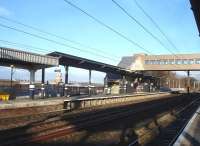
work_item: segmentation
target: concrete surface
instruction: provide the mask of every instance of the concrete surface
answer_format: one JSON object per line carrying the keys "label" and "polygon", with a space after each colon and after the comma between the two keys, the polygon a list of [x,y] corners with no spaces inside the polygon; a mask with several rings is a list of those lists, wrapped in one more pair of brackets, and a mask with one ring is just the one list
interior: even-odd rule
{"label": "concrete surface", "polygon": [[[68,97],[54,97],[56,98],[50,97],[52,98],[38,99],[33,100],[31,99],[23,99],[19,100],[1,101],[0,104],[0,110],[3,109],[11,109],[18,108],[29,107],[40,106],[44,106],[62,104],[66,101],[81,100],[87,100],[100,98],[104,98],[127,97],[139,96],[148,94],[149,95],[154,95],[159,93],[136,93],[136,94],[118,95],[104,95],[90,96],[84,95]],[[169,93],[165,93],[163,94],[167,94]],[[161,92],[160,94],[162,94]]]}
{"label": "concrete surface", "polygon": [[193,116],[185,128],[182,133],[178,138],[174,145],[175,146],[200,146],[200,106],[199,108]]}

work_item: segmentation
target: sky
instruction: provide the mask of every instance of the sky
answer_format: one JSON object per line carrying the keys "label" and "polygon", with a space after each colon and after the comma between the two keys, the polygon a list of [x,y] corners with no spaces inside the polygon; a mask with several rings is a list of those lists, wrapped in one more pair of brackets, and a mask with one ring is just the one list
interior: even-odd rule
{"label": "sky", "polygon": [[[1,16],[27,24],[35,27],[50,33],[53,33],[62,37],[81,43],[83,45],[79,45],[38,32],[26,27],[12,23],[0,18],[0,24],[3,24],[46,37],[81,49],[81,51],[52,43],[47,41],[32,37],[28,35],[4,28],[0,26],[0,40],[4,40],[34,46],[42,49],[38,50],[25,47],[4,43],[0,41],[0,45],[33,52],[43,54],[55,51],[58,51],[98,61],[110,64],[117,65],[119,62],[122,56],[130,56],[137,53],[146,53],[145,51],[132,44],[96,22],[68,4],[63,0],[4,0],[0,0],[0,16]],[[199,53],[200,45],[197,28],[191,8],[189,0],[138,0],[138,2],[159,25],[176,46],[178,50],[173,49],[173,48],[150,21],[135,4],[134,0],[115,0],[122,6],[164,43],[166,47],[173,51],[175,53]],[[171,52],[164,48],[139,26],[126,15],[110,0],[69,0],[78,6],[107,24],[136,42],[153,54],[170,54]],[[69,79],[72,81],[87,81],[88,77],[88,71],[72,68],[70,68]],[[17,79],[28,79],[28,71],[16,69],[14,76]],[[10,78],[9,73],[9,68],[0,67],[0,78]],[[105,74],[93,72],[93,82],[102,82]],[[55,76],[54,69],[47,69],[47,80],[52,80]],[[40,80],[40,70],[37,75],[36,79]]]}

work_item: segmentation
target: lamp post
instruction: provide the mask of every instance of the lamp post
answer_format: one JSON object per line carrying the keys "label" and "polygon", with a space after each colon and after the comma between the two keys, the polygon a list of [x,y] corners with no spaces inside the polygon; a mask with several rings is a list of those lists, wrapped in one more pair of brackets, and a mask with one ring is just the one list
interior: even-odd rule
{"label": "lamp post", "polygon": [[10,65],[11,69],[11,84],[10,85],[12,90],[13,84],[13,79],[14,69],[14,65]]}

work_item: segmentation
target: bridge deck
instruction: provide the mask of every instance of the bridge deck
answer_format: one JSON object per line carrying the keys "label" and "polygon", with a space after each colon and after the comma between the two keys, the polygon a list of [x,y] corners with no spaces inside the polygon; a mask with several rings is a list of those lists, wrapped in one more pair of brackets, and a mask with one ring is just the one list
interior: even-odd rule
{"label": "bridge deck", "polygon": [[3,66],[7,66],[14,65],[15,67],[27,69],[39,69],[47,67],[55,66],[59,65],[59,63],[58,58],[50,56],[37,54],[14,49],[6,48],[1,47],[0,50],[0,65]]}

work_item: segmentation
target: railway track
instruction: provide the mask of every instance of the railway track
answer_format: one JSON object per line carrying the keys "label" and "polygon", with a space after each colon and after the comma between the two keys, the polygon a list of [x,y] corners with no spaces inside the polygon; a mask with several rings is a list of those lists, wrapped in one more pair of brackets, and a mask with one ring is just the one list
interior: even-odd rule
{"label": "railway track", "polygon": [[163,129],[163,131],[159,137],[158,137],[160,142],[161,142],[163,146],[172,146],[175,141],[185,127],[188,122],[198,107],[200,103],[200,101],[199,99],[197,100],[188,106],[187,106],[181,110],[181,111],[177,113],[178,119],[171,125],[165,129]]}
{"label": "railway track", "polygon": [[137,113],[154,109],[157,107],[165,105],[171,105],[168,103],[171,103],[176,100],[181,100],[181,98],[177,98],[171,99],[173,98],[169,99],[162,100],[159,102],[155,102],[151,104],[144,106],[146,107],[140,105],[136,108],[131,107],[133,106],[127,107],[120,107],[115,109],[111,109],[105,112],[106,111],[100,111],[87,116],[83,114],[84,116],[73,117],[75,119],[67,123],[65,117],[64,117],[59,120],[54,120],[42,123],[43,122],[36,123],[31,126],[33,126],[32,130],[30,130],[25,133],[18,131],[19,132],[9,136],[8,135],[2,139],[2,135],[1,138],[1,146],[12,145],[25,145],[38,142],[51,140],[53,138],[61,137],[67,134],[70,134],[74,132],[101,124],[107,122],[115,120],[123,117],[124,118]]}
{"label": "railway track", "polygon": [[[179,108],[180,109],[173,114],[177,117],[177,120],[165,128],[161,129],[160,134],[151,142],[146,145],[148,146],[153,146],[151,145],[160,146],[158,145],[167,146],[172,146],[185,127],[192,116],[193,114],[199,106],[200,102],[200,98],[197,98],[197,99],[188,104],[183,107]],[[139,138],[138,138],[134,140],[127,146],[138,146],[139,144]],[[147,133],[142,136],[150,135],[149,134],[151,133]],[[152,129],[152,131],[157,131],[157,129]]]}
{"label": "railway track", "polygon": [[[23,110],[27,111],[26,112],[30,110],[31,111],[30,114],[18,115],[18,111],[15,112],[17,113],[13,116],[5,117],[1,117],[0,120],[0,130],[4,130],[14,128],[21,127],[23,126],[46,121],[49,119],[56,118],[56,116],[59,121],[60,119],[60,117],[67,115],[67,116],[73,115],[72,117],[72,119],[75,113],[77,115],[81,113],[85,112],[85,113],[93,111],[96,112],[103,110],[101,109],[106,109],[111,107],[120,106],[131,104],[135,103],[135,104],[148,101],[160,99],[157,97],[152,97],[150,98],[144,99],[126,102],[116,103],[104,105],[101,105],[93,107],[76,109],[64,109],[51,111],[45,112],[39,112],[36,110],[37,112],[33,112],[33,109],[27,108],[29,109],[24,108],[22,109],[20,108],[21,112]],[[134,97],[146,96],[151,95],[155,95],[153,94],[141,94]],[[159,95],[158,93],[157,95]]]}

